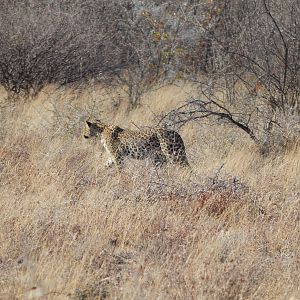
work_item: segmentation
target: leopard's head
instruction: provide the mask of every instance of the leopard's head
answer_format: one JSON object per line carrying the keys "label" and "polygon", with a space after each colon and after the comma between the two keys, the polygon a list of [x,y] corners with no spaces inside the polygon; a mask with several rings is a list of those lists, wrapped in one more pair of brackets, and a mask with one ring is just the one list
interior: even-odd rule
{"label": "leopard's head", "polygon": [[100,136],[104,129],[106,125],[102,123],[102,122],[98,120],[94,121],[87,120],[85,124],[84,130],[83,131],[83,135],[85,139],[87,139],[95,137]]}

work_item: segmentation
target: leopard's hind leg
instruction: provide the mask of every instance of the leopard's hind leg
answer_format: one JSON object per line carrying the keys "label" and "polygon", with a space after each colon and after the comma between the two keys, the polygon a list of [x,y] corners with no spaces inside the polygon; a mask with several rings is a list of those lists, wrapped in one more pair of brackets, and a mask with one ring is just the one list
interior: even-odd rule
{"label": "leopard's hind leg", "polygon": [[181,137],[177,132],[170,130],[163,130],[158,133],[158,137],[160,142],[161,149],[166,158],[168,163],[175,164],[185,167],[189,167],[188,159],[187,158],[184,143]]}

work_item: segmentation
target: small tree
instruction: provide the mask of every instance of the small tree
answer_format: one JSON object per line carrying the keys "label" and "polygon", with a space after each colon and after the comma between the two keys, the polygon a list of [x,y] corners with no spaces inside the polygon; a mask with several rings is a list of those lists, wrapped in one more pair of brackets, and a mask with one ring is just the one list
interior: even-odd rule
{"label": "small tree", "polygon": [[285,147],[293,140],[299,137],[300,133],[299,104],[300,87],[299,60],[299,23],[298,19],[299,5],[297,1],[291,0],[284,4],[280,1],[252,0],[254,1],[225,1],[211,20],[212,25],[207,28],[206,35],[210,41],[213,65],[212,69],[207,71],[208,76],[198,82],[200,93],[199,99],[191,99],[183,106],[170,112],[167,117],[168,122],[181,125],[189,121],[205,118],[211,118],[215,120],[224,121],[241,129],[251,137],[260,147],[264,153]]}
{"label": "small tree", "polygon": [[129,5],[119,4],[123,13],[119,24],[123,32],[123,37],[118,43],[120,48],[126,49],[128,66],[116,74],[117,79],[116,84],[125,86],[129,97],[130,108],[136,108],[140,103],[141,97],[145,92],[158,85],[171,80],[175,78],[174,73],[174,64],[177,59],[182,54],[177,35],[181,25],[180,20],[177,16],[171,13],[171,8],[167,5],[157,4],[153,1],[144,2],[136,1],[131,1]]}

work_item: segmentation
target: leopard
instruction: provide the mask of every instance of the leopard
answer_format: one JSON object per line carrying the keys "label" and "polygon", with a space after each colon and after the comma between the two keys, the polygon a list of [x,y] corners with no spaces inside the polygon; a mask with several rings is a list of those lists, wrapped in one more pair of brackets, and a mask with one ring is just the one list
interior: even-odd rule
{"label": "leopard", "polygon": [[160,128],[144,128],[137,130],[124,129],[116,125],[107,124],[98,119],[96,120],[86,120],[83,135],[85,139],[99,138],[109,157],[106,163],[106,167],[116,166],[123,167],[125,158],[131,158],[139,160],[149,159],[156,167],[161,167],[167,165],[177,165],[183,167],[190,167],[187,157],[184,143],[182,138],[179,133],[173,130]]}

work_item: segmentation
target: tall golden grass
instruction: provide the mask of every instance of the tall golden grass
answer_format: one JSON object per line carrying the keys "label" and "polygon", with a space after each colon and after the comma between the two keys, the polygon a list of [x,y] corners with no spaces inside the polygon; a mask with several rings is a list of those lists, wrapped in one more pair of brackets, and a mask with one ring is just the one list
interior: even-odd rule
{"label": "tall golden grass", "polygon": [[300,149],[296,147],[276,157],[262,157],[249,138],[233,128],[211,126],[204,123],[187,125],[181,132],[193,172],[170,168],[157,170],[146,162],[127,161],[124,170],[104,168],[105,154],[99,143],[87,142],[81,138],[81,128],[86,117],[92,114],[110,122],[129,128],[152,125],[154,118],[172,108],[194,93],[192,86],[169,86],[145,95],[142,107],[128,112],[123,92],[99,87],[80,91],[64,90],[48,87],[35,99],[29,102],[19,103],[8,102],[5,92],[1,91],[0,200],[0,299],[268,299],[300,299],[300,247]]}

